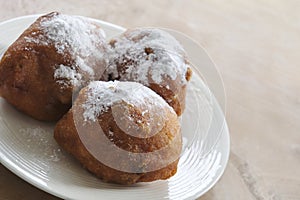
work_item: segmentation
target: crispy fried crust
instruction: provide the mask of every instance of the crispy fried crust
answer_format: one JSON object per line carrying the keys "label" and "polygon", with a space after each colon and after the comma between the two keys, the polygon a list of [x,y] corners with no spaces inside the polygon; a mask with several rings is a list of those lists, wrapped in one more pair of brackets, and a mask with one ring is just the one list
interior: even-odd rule
{"label": "crispy fried crust", "polygon": [[63,57],[57,54],[54,46],[49,46],[48,48],[26,43],[24,38],[34,32],[38,32],[39,28],[40,18],[25,31],[8,49],[1,60],[0,67],[0,93],[7,101],[18,109],[37,119],[44,120],[58,120],[71,106],[69,103],[63,104],[57,96],[62,96],[62,94],[57,93],[55,82],[53,79],[53,70],[49,66],[55,65],[57,63],[65,63]]}
{"label": "crispy fried crust", "polygon": [[[128,41],[128,44],[125,43],[128,47],[128,52],[123,55],[122,54],[117,57],[112,57],[110,60],[110,65],[115,67],[117,72],[108,73],[108,80],[132,81],[141,83],[148,87],[154,91],[162,97],[174,110],[179,117],[184,111],[185,107],[186,83],[182,83],[182,77],[185,77],[186,82],[188,82],[192,75],[192,71],[189,66],[189,62],[186,55],[184,51],[171,52],[167,49],[159,49],[159,51],[155,51],[151,45],[149,47],[141,48],[132,47],[130,50],[130,44],[134,43],[141,42],[145,36],[144,34],[148,34],[149,30],[152,31],[152,29],[146,29],[141,28],[137,29],[128,30],[118,37],[111,40],[109,44],[113,51],[118,50],[119,47],[124,48],[124,47],[124,41]],[[143,57],[143,54],[151,55],[152,54],[162,54],[157,56],[159,59],[169,55],[166,54],[174,54],[173,56],[180,58],[175,62],[181,62],[176,65],[184,65],[187,67],[185,73],[178,72],[176,79],[172,79],[167,76],[164,76],[161,83],[157,83],[150,78],[153,72],[150,69],[148,72],[148,81],[146,84],[142,81],[140,81],[139,75],[135,76],[133,74],[140,70],[141,66],[137,64],[140,61],[126,54],[127,53],[135,51],[139,57]],[[129,36],[134,33],[134,37]],[[135,69],[130,71],[129,68]],[[121,44],[117,45],[121,40]]]}
{"label": "crispy fried crust", "polygon": [[54,16],[61,15],[55,12],[46,15],[39,18],[27,29],[21,35],[8,49],[3,56],[0,65],[0,95],[19,110],[27,114],[36,119],[46,121],[55,121],[59,119],[70,109],[72,101],[72,95],[74,87],[71,85],[64,87],[57,83],[54,77],[55,66],[60,65],[71,66],[74,64],[74,60],[67,49],[63,54],[57,52],[55,45],[50,43],[46,44],[27,41],[29,35],[32,40],[40,40],[40,38],[43,34],[40,27],[41,21],[50,20]]}
{"label": "crispy fried crust", "polygon": [[[105,181],[122,184],[131,184],[139,182],[148,182],[161,179],[166,179],[172,176],[176,173],[178,160],[181,149],[181,143],[180,126],[176,114],[166,109],[166,117],[164,126],[157,135],[147,138],[137,138],[124,133],[114,119],[112,109],[110,109],[99,116],[96,126],[90,126],[83,121],[82,114],[83,110],[81,105],[84,103],[84,94],[86,90],[82,89],[72,108],[56,125],[54,133],[54,137],[61,147],[78,159],[81,164],[87,169],[94,174]],[[138,153],[144,153],[156,151],[174,142],[174,144],[164,156],[172,156],[176,155],[176,158],[166,166],[157,170],[141,173],[130,173],[117,170],[107,166],[95,158],[87,148],[98,148],[97,152],[111,158],[112,162],[119,162],[114,152],[110,152],[106,149],[101,148],[101,141],[98,137],[99,131],[98,123],[99,124],[107,138],[114,142],[115,145],[127,151]],[[134,116],[138,116],[142,111],[138,108],[135,107],[132,111]],[[128,160],[127,162],[122,164],[129,168],[132,163]],[[108,134],[110,131],[114,133],[113,135]],[[84,144],[82,138],[86,138]],[[147,158],[145,160],[141,162],[147,162]],[[130,106],[124,104],[121,106]],[[159,162],[157,159],[154,163]],[[136,166],[132,166],[133,170]]]}

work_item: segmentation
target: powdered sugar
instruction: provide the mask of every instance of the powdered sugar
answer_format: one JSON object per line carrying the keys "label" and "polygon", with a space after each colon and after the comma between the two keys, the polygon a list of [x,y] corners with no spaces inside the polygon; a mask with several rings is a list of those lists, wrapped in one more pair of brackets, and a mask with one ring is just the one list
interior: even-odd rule
{"label": "powdered sugar", "polygon": [[[70,85],[74,83],[79,84],[82,77],[78,77],[78,73],[85,73],[89,75],[89,78],[93,80],[95,75],[94,68],[101,63],[105,62],[103,45],[105,45],[104,34],[103,30],[96,26],[92,21],[87,18],[76,16],[72,16],[55,13],[51,13],[42,17],[39,24],[39,28],[42,33],[32,32],[30,36],[25,37],[26,42],[33,42],[39,45],[44,45],[46,46],[53,45],[57,51],[58,54],[70,54],[72,66],[63,66],[62,63],[58,63],[57,66],[53,66],[56,70],[54,73],[54,78],[59,78],[58,82],[65,85]],[[70,72],[71,74],[65,73]],[[70,69],[65,69],[69,67]]]}
{"label": "powdered sugar", "polygon": [[[45,128],[40,127],[37,127],[33,128],[23,128],[19,130],[20,134],[24,137],[23,144],[26,144],[27,150],[28,152],[32,152],[32,156],[36,158],[40,161],[50,161],[57,162],[65,158],[60,148],[54,140],[52,136],[52,132]],[[43,150],[43,154],[40,155],[33,152],[37,152],[42,150],[41,149]]]}
{"label": "powdered sugar", "polygon": [[83,116],[85,121],[91,120],[92,121],[96,121],[97,117],[102,113],[106,111],[110,107],[116,103],[124,101],[127,105],[138,106],[144,107],[144,114],[149,112],[154,105],[157,110],[163,110],[167,107],[173,112],[174,112],[172,108],[158,95],[150,89],[138,83],[134,82],[129,82],[109,81],[111,82],[94,81],[89,84],[88,87],[87,97],[85,101],[82,106],[84,110]]}
{"label": "powdered sugar", "polygon": [[[158,29],[142,28],[144,29],[139,29],[129,30],[120,37],[115,39],[115,41],[112,45],[110,56],[110,64],[108,72],[113,78],[120,77],[120,80],[127,80],[136,81],[146,85],[152,82],[159,84],[163,82],[163,78],[168,77],[172,80],[179,78],[183,84],[186,84],[185,74],[187,70],[187,66],[185,62],[185,53],[182,47],[176,39],[168,33]],[[126,65],[125,69],[125,73],[118,71],[117,66],[119,65]]]}
{"label": "powdered sugar", "polygon": [[[57,81],[59,83],[63,85],[66,84],[66,86],[70,86],[68,85],[71,84],[75,86],[79,86],[82,78],[82,75],[79,73],[78,73],[74,67],[75,66],[66,66],[62,64],[61,63],[57,69],[56,69],[54,73],[54,77]],[[65,80],[65,79],[69,80],[67,83]]]}
{"label": "powdered sugar", "polygon": [[44,39],[46,38],[42,35],[35,36],[36,34],[36,32],[34,32],[30,34],[35,37],[29,37],[25,36],[24,38],[27,43],[34,43],[39,44],[45,46],[49,45],[48,41]]}

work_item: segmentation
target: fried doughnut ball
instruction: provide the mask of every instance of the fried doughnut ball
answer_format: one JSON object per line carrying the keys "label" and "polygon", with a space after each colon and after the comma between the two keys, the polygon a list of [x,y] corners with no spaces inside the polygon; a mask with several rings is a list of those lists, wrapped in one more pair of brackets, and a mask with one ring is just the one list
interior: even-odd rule
{"label": "fried doughnut ball", "polygon": [[139,182],[148,182],[171,177],[176,173],[178,160],[181,152],[182,144],[180,126],[177,115],[171,107],[157,94],[150,89],[138,83],[132,82],[108,82],[96,81],[91,83],[81,90],[76,100],[71,109],[57,124],[54,132],[54,136],[59,145],[68,152],[72,154],[84,167],[97,176],[107,182],[123,184],[133,184]]}
{"label": "fried doughnut ball", "polygon": [[22,34],[8,49],[3,56],[0,65],[0,95],[18,109],[38,120],[51,121],[58,120],[68,111],[71,106],[73,92],[86,85],[89,80],[100,79],[107,64],[107,60],[104,56],[107,48],[103,34],[103,30],[90,19],[82,17],[64,15],[56,12],[53,12],[40,17],[27,29]]}
{"label": "fried doughnut ball", "polygon": [[111,49],[109,66],[105,74],[108,80],[114,80],[138,82],[152,89],[166,100],[171,107],[173,107],[179,117],[183,112],[185,107],[186,85],[190,79],[192,74],[186,54],[183,48],[175,38],[168,33],[159,29],[147,28],[138,28],[136,29],[128,30],[118,37],[115,38],[110,41],[110,45]]}

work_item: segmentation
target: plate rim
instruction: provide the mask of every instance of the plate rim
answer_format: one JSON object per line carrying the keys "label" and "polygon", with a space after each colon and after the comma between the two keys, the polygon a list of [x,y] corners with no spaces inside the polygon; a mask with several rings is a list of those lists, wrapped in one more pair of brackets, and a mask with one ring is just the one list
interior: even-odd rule
{"label": "plate rim", "polygon": [[[36,178],[32,177],[31,173],[18,166],[16,163],[11,161],[8,157],[4,155],[2,151],[0,151],[0,163],[13,173],[28,183],[41,190],[45,192],[60,198],[67,199],[71,198],[65,195],[57,192],[46,184],[41,184]],[[219,139],[215,145],[217,146],[220,151],[223,147],[226,151],[222,152],[222,159],[224,159],[224,166],[221,166],[221,170],[209,184],[205,189],[198,193],[193,196],[194,198],[198,198],[209,191],[220,179],[223,175],[225,171],[228,164],[230,153],[230,138],[228,126],[222,109],[218,105],[218,108],[221,112],[224,119],[224,124],[222,129],[222,133]],[[32,19],[36,19],[45,14],[34,14],[30,15],[20,16],[0,22],[0,27],[20,20]],[[120,31],[124,31],[127,29],[123,27],[115,24],[114,24],[101,20],[93,18],[87,17],[93,21],[105,26],[111,27]],[[224,147],[219,145],[223,143]],[[197,43],[200,47],[204,48],[203,47]],[[210,155],[208,153],[206,156]]]}

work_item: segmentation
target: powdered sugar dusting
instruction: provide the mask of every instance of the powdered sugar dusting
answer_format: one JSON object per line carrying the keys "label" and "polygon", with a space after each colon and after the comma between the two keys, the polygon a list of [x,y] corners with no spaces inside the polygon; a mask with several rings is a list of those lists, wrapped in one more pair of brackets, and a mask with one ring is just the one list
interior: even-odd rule
{"label": "powdered sugar dusting", "polygon": [[85,121],[91,120],[92,121],[96,121],[97,117],[102,113],[106,111],[110,107],[116,103],[124,101],[126,103],[133,106],[143,106],[149,108],[144,110],[145,111],[144,115],[149,109],[150,111],[152,106],[156,106],[157,110],[163,110],[166,106],[173,112],[174,112],[172,108],[158,95],[150,89],[138,83],[134,82],[129,82],[109,81],[111,82],[93,81],[88,86],[87,98],[82,106],[84,109],[83,116]]}
{"label": "powdered sugar dusting", "polygon": [[24,38],[27,43],[35,43],[45,46],[49,45],[48,41],[45,40],[45,37],[46,36],[42,35],[35,36],[36,34],[36,32],[34,32],[33,31],[32,36],[34,36],[36,37],[29,37],[25,36]]}
{"label": "powdered sugar dusting", "polygon": [[[54,74],[54,78],[58,80],[56,81],[63,85],[69,86],[69,84],[71,84],[75,86],[79,86],[82,78],[82,75],[75,70],[74,66],[66,66],[62,64],[60,64],[58,68],[55,70]],[[70,80],[67,83],[65,80],[64,79]],[[59,80],[59,79],[63,79],[64,80]]]}
{"label": "powdered sugar dusting", "polygon": [[[25,37],[26,42],[33,42],[42,45],[54,45],[58,54],[70,54],[72,66],[64,66],[58,63],[58,66],[53,66],[56,70],[54,73],[54,78],[59,78],[58,82],[65,85],[75,84],[79,84],[82,77],[78,77],[78,73],[87,73],[90,77],[91,80],[95,74],[94,67],[101,62],[106,61],[102,46],[105,45],[104,34],[103,30],[96,26],[92,21],[87,18],[76,16],[72,16],[56,13],[52,13],[42,17],[39,27],[42,34],[37,34],[36,32],[32,32],[30,36]],[[75,77],[75,71],[77,71],[76,75]],[[70,75],[66,72],[72,73]],[[63,83],[67,81],[70,83]]]}
{"label": "powdered sugar dusting", "polygon": [[[127,31],[120,37],[115,39],[115,41],[112,45],[112,49],[110,55],[110,65],[108,71],[113,77],[121,77],[120,80],[130,80],[139,82],[145,85],[149,85],[149,82],[153,82],[158,84],[162,83],[164,77],[168,77],[174,81],[179,76],[182,84],[186,84],[185,76],[187,69],[187,65],[184,58],[185,54],[184,50],[178,41],[168,33],[158,29],[142,28],[144,29],[136,29]],[[117,70],[117,65],[126,65],[125,73],[119,72]]]}
{"label": "powdered sugar dusting", "polygon": [[[49,161],[57,162],[65,158],[60,148],[54,140],[52,136],[52,133],[45,129],[41,127],[36,127],[34,128],[23,128],[19,130],[20,134],[26,139],[22,142],[27,145],[28,151],[28,152],[32,152],[32,156],[33,156],[37,158],[38,160]],[[40,149],[44,150],[42,155],[37,154],[33,153],[42,150]],[[36,157],[37,156],[42,156],[40,157]]]}

